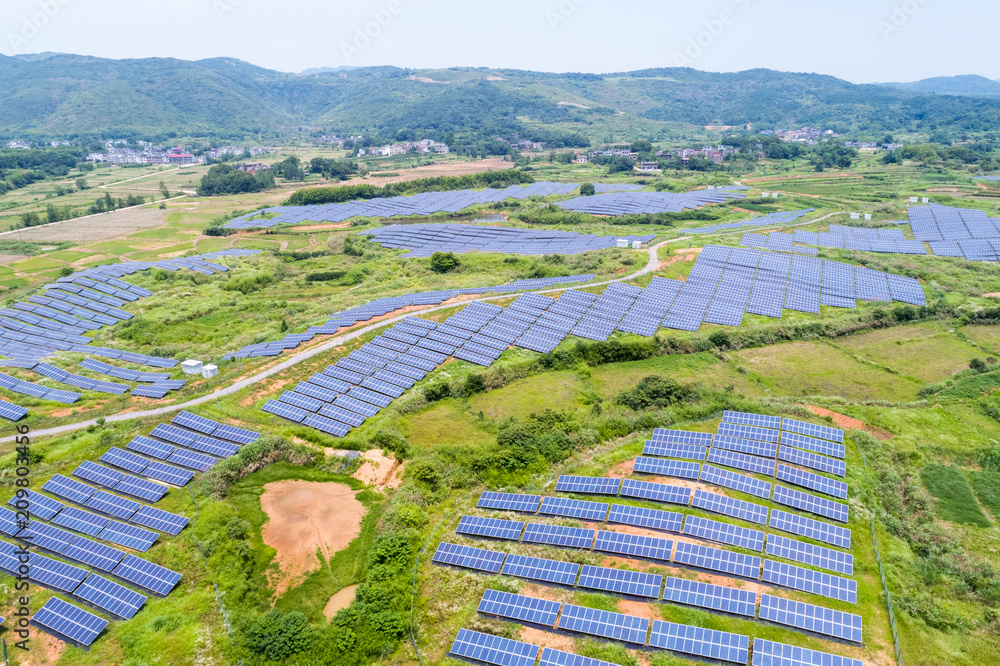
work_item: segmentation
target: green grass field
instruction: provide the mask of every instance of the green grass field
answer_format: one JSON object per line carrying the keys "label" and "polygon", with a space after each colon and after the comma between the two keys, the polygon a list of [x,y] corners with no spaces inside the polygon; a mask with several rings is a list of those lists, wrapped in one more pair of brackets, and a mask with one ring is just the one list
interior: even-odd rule
{"label": "green grass field", "polygon": [[942,518],[952,522],[980,527],[988,527],[992,525],[979,508],[974,495],[966,477],[959,468],[932,464],[924,467],[920,475],[928,491],[937,499],[937,511]]}

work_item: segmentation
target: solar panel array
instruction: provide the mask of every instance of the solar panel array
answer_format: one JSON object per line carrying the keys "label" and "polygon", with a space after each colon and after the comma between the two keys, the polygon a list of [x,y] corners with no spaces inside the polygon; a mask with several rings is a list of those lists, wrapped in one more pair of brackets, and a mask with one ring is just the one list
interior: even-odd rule
{"label": "solar panel array", "polygon": [[795,239],[794,235],[778,232],[772,232],[766,235],[758,234],[747,232],[742,237],[740,243],[743,247],[764,249],[769,251],[791,253],[814,256],[818,254],[818,249],[798,246],[793,244]]}
{"label": "solar panel array", "polygon": [[742,186],[728,186],[682,193],[648,192],[602,193],[591,196],[584,196],[555,204],[566,210],[594,215],[611,216],[652,214],[681,211],[715,203],[724,203],[731,199],[742,199],[747,188]]}
{"label": "solar panel array", "polygon": [[902,231],[898,229],[876,229],[852,227],[831,224],[828,232],[816,232],[796,230],[794,234],[794,243],[837,249],[843,249],[881,253],[926,255],[927,251],[920,240],[910,240],[905,238]]}
{"label": "solar panel array", "polygon": [[785,226],[794,222],[815,210],[813,209],[772,213],[764,216],[745,221],[694,228],[681,229],[677,233],[692,234],[710,234],[748,227],[774,227]]}
{"label": "solar panel array", "polygon": [[988,217],[986,213],[979,210],[955,208],[934,204],[926,206],[912,207],[908,210],[909,222],[915,238],[928,243],[935,255],[955,257],[978,261],[997,261],[1000,250],[1000,219]]}

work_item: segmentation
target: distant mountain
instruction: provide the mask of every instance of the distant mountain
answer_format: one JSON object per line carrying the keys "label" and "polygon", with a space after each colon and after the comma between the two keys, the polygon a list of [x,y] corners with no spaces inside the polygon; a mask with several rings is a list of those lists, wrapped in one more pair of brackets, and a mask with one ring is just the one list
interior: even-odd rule
{"label": "distant mountain", "polygon": [[0,137],[199,136],[221,138],[279,135],[300,126],[320,126],[343,132],[437,138],[458,135],[464,140],[482,141],[497,133],[521,132],[522,136],[586,136],[595,141],[625,133],[653,137],[668,131],[678,134],[703,125],[753,126],[757,129],[810,126],[871,133],[940,130],[986,131],[1000,125],[1000,98],[946,96],[879,85],[857,85],[828,76],[757,69],[735,73],[708,73],[682,67],[604,74],[559,74],[484,68],[413,70],[393,67],[323,68],[296,74],[268,70],[230,57],[193,61],[164,58],[113,60],[66,54],[0,58]]}
{"label": "distant mountain", "polygon": [[335,73],[346,72],[360,68],[356,66],[339,66],[337,67],[323,67],[306,69],[299,73],[301,76],[306,76],[329,73]]}
{"label": "distant mountain", "polygon": [[908,83],[887,83],[883,85],[905,90],[918,92],[960,96],[1000,96],[1000,82],[978,75],[961,75],[949,77],[936,77]]}

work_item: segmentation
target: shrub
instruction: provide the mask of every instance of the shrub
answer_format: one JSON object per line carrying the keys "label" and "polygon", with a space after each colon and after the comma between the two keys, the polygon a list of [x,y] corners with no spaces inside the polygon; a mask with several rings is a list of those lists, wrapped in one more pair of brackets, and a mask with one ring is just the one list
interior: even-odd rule
{"label": "shrub", "polygon": [[585,183],[580,186],[580,194],[583,196],[591,196],[595,194],[596,190],[595,186],[591,183]]}
{"label": "shrub", "polygon": [[223,288],[228,291],[239,291],[245,295],[267,287],[278,281],[273,272],[263,271],[232,278],[227,282]]}
{"label": "shrub", "polygon": [[280,609],[274,608],[262,616],[248,628],[244,636],[244,643],[248,649],[273,661],[280,661],[309,648],[310,640],[306,616],[298,611],[283,613]]}
{"label": "shrub", "polygon": [[327,271],[325,272],[320,272],[308,274],[305,278],[306,283],[319,282],[325,282],[337,280],[342,278],[348,273],[345,271]]}
{"label": "shrub", "polygon": [[446,273],[457,269],[461,265],[458,259],[453,252],[435,252],[431,257],[430,266],[433,271],[439,273]]}
{"label": "shrub", "polygon": [[424,392],[428,402],[434,402],[451,396],[451,387],[446,381],[444,383],[433,385],[426,388]]}
{"label": "shrub", "polygon": [[652,407],[666,407],[691,398],[694,394],[692,387],[680,384],[673,379],[656,375],[644,377],[633,389],[623,391],[617,395],[614,402],[634,410],[640,410]]}

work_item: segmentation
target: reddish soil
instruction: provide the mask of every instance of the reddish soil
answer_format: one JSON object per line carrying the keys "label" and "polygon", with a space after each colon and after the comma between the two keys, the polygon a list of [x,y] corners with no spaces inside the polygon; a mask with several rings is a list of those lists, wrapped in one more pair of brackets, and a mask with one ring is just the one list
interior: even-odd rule
{"label": "reddish soil", "polygon": [[287,480],[267,484],[261,497],[261,508],[270,517],[263,530],[263,541],[277,551],[275,559],[279,571],[270,580],[278,597],[294,583],[319,566],[316,554],[318,548],[327,560],[336,552],[346,547],[360,532],[360,523],[367,510],[355,497],[356,492],[341,484]]}
{"label": "reddish soil", "polygon": [[325,607],[323,612],[328,621],[332,619],[338,611],[348,607],[354,600],[358,585],[353,585],[342,589],[330,597]]}
{"label": "reddish soil", "polygon": [[402,480],[403,470],[403,463],[392,458],[384,456],[380,450],[376,449],[363,453],[364,462],[352,476],[367,485],[374,486],[380,489],[387,488],[395,488],[399,486]]}
{"label": "reddish soil", "polygon": [[869,425],[860,420],[819,407],[808,405],[802,405],[817,415],[832,418],[837,425],[846,430],[852,429],[861,430],[868,432],[879,439],[884,440],[893,438],[893,435],[886,430]]}

